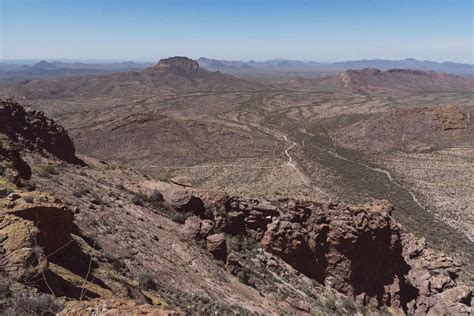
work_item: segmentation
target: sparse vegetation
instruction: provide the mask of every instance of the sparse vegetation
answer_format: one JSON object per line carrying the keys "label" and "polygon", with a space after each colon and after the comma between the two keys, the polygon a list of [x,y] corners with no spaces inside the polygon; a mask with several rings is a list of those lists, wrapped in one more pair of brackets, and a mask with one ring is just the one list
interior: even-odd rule
{"label": "sparse vegetation", "polygon": [[90,194],[91,198],[91,203],[98,205],[104,205],[107,203],[95,192],[93,192]]}
{"label": "sparse vegetation", "polygon": [[115,188],[121,191],[125,191],[126,190],[125,186],[121,183],[119,183],[115,185]]}
{"label": "sparse vegetation", "polygon": [[48,178],[52,176],[53,175],[57,175],[58,173],[56,169],[53,165],[46,165],[41,167],[39,172],[39,176],[46,178]]}
{"label": "sparse vegetation", "polygon": [[14,297],[13,306],[6,310],[6,315],[54,315],[59,312],[64,308],[62,304],[57,301],[53,296],[45,294],[39,294],[35,295],[31,294],[23,294],[18,296]]}
{"label": "sparse vegetation", "polygon": [[72,195],[78,198],[80,198],[90,193],[90,190],[89,190],[85,188],[82,188],[78,189],[72,192]]}
{"label": "sparse vegetation", "polygon": [[190,212],[183,213],[172,210],[169,210],[168,213],[170,217],[174,222],[182,224],[186,221],[186,219],[193,215],[193,214],[194,213]]}
{"label": "sparse vegetation", "polygon": [[257,241],[254,238],[243,235],[228,235],[227,237],[227,241],[229,246],[232,250],[241,252],[242,251],[250,251],[258,247],[259,245]]}
{"label": "sparse vegetation", "polygon": [[34,201],[34,197],[32,196],[24,196],[23,199],[28,203],[33,203]]}
{"label": "sparse vegetation", "polygon": [[133,195],[131,200],[134,204],[138,205],[143,206],[146,204],[148,204],[155,209],[156,209],[162,206],[163,199],[163,195],[157,190],[155,190],[149,195],[147,195],[141,192],[137,192]]}
{"label": "sparse vegetation", "polygon": [[150,273],[142,273],[138,275],[138,281],[140,288],[147,290],[155,291],[158,287],[158,283],[155,277],[155,276]]}

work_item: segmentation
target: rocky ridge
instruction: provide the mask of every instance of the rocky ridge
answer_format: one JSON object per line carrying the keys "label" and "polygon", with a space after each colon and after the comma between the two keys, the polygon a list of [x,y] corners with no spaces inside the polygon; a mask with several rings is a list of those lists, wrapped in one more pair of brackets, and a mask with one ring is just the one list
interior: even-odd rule
{"label": "rocky ridge", "polygon": [[[323,204],[314,202],[286,199],[274,201],[222,196],[217,200],[206,201],[207,206],[202,221],[195,217],[191,217],[186,221],[184,229],[187,235],[196,238],[207,235],[208,229],[213,226],[231,235],[242,235],[253,238],[262,244],[265,249],[281,258],[297,270],[311,278],[353,298],[362,305],[389,306],[400,308],[406,312],[423,315],[451,312],[466,313],[470,312],[471,292],[467,286],[455,284],[460,267],[454,260],[441,253],[437,253],[428,247],[425,242],[406,232],[389,217],[393,207],[386,201],[376,201],[372,204],[361,207],[353,207],[342,204]],[[229,262],[223,234],[207,236],[208,249],[219,259]],[[212,221],[205,215],[212,211]],[[230,256],[230,262],[235,262],[234,258]]]}
{"label": "rocky ridge", "polygon": [[70,163],[81,163],[75,154],[75,147],[64,128],[45,116],[44,113],[36,111],[30,108],[25,109],[11,99],[3,99],[0,105],[0,120],[2,124],[0,127],[0,133],[6,135],[12,142],[20,142],[29,149],[39,151],[44,150],[60,159]]}

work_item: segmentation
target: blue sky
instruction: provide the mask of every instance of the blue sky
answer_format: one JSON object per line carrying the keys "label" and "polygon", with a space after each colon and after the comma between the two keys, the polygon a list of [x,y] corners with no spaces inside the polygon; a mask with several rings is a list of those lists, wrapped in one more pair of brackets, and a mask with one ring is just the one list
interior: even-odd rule
{"label": "blue sky", "polygon": [[463,0],[281,0],[163,0],[1,0],[0,58],[77,59],[113,59],[154,61],[166,56],[181,55],[197,58],[202,56],[223,59],[259,60],[281,58],[326,61],[371,58],[402,59],[407,57],[443,61],[452,61],[473,63],[473,0]]}

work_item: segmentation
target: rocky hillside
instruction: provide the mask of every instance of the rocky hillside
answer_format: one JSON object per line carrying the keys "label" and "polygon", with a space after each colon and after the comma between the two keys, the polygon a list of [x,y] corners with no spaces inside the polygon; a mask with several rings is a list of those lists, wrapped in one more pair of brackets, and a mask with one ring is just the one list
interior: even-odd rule
{"label": "rocky hillside", "polygon": [[430,71],[406,69],[392,69],[384,71],[373,68],[366,68],[359,70],[347,70],[334,77],[314,79],[298,78],[289,80],[287,84],[295,89],[300,89],[324,91],[341,91],[361,93],[388,93],[421,92],[448,91],[453,92],[470,92],[474,91],[474,79],[469,77],[464,77]]}
{"label": "rocky hillside", "polygon": [[351,125],[336,132],[335,137],[343,146],[375,152],[398,150],[403,151],[422,151],[465,146],[469,147],[474,145],[474,137],[473,132],[474,122],[471,118],[474,114],[473,108],[452,105],[432,107],[420,107],[405,109],[399,109],[376,115]]}
{"label": "rocky hillside", "polygon": [[336,78],[341,81],[344,86],[359,91],[364,91],[369,92],[381,90],[408,91],[474,91],[474,80],[471,78],[467,78],[430,71],[415,70],[407,69],[392,69],[385,71],[381,71],[377,69],[366,68],[361,70],[347,70]]}
{"label": "rocky hillside", "polygon": [[[65,315],[91,313],[208,314],[308,314],[402,313],[438,315],[443,313],[470,314],[471,290],[456,281],[460,266],[453,259],[434,251],[423,241],[406,232],[391,217],[392,206],[384,200],[358,206],[291,199],[255,199],[193,189],[156,180],[133,171],[84,157],[82,163],[75,159],[73,146],[60,155],[48,148],[49,142],[68,139],[66,133],[38,112],[27,110],[10,100],[1,102],[0,113],[16,112],[15,116],[28,118],[15,121],[14,127],[1,131],[2,159],[0,190],[0,263],[2,276],[0,309],[15,314],[61,312]],[[10,118],[1,124],[12,124]],[[34,124],[46,120],[47,124]]]}

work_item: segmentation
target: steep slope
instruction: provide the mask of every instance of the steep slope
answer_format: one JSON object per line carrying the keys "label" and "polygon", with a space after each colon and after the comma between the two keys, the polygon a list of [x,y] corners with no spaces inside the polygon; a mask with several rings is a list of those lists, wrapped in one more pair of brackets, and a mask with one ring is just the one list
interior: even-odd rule
{"label": "steep slope", "polygon": [[[67,163],[41,147],[50,134],[47,127],[44,135],[38,135],[37,147],[29,147],[29,140],[2,133],[8,141],[16,145],[9,150],[17,154],[2,158],[2,174],[15,172],[17,166],[5,160],[12,156],[18,157],[28,165],[31,171],[30,177],[21,179],[37,190],[28,192],[2,177],[5,188],[0,205],[2,221],[0,260],[7,283],[2,306],[19,313],[41,298],[48,297],[48,304],[40,305],[58,312],[60,303],[66,305],[65,313],[80,313],[85,310],[125,312],[135,309],[157,313],[166,313],[173,309],[183,313],[198,314],[322,314],[375,312],[381,307],[392,313],[407,312],[418,314],[469,313],[471,294],[469,288],[456,282],[460,266],[451,259],[428,248],[424,242],[407,233],[394,222],[390,215],[392,208],[388,203],[381,201],[362,206],[283,199],[276,200],[230,197],[223,193],[193,190],[145,177],[131,170],[125,170],[90,159],[84,159],[89,165]],[[1,103],[1,110],[13,108],[23,117],[27,112],[11,101]],[[32,120],[24,120],[23,130],[29,130],[39,112],[29,111]],[[49,194],[61,196],[61,202]],[[58,128],[51,128],[53,136]],[[85,304],[81,299],[92,300]]]}

